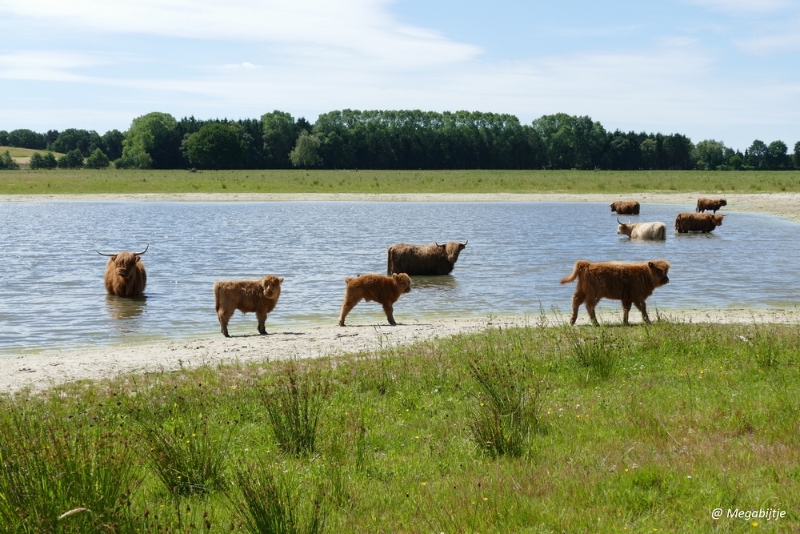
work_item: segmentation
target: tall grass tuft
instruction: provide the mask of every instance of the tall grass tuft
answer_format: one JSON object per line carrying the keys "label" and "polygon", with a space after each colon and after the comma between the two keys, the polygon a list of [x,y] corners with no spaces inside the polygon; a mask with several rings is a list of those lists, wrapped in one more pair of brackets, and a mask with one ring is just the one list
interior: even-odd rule
{"label": "tall grass tuft", "polygon": [[117,530],[127,522],[131,494],[139,484],[131,443],[117,432],[86,421],[85,415],[68,419],[44,413],[29,413],[21,405],[9,403],[0,412],[0,527],[0,531],[19,533],[64,532],[99,532],[105,529]]}
{"label": "tall grass tuft", "polygon": [[586,379],[595,378],[601,380],[605,380],[611,377],[616,373],[621,356],[620,355],[626,348],[624,340],[616,338],[611,333],[608,327],[592,328],[590,335],[585,335],[585,328],[564,327],[563,331],[575,362],[582,367],[587,369]]}
{"label": "tall grass tuft", "polygon": [[270,472],[251,467],[252,468],[236,471],[236,480],[240,495],[229,492],[228,496],[236,513],[241,517],[242,526],[246,532],[256,534],[321,534],[324,530],[326,519],[326,513],[319,498],[315,498],[307,508],[301,509],[298,491],[291,489],[289,479],[277,477]]}
{"label": "tall grass tuft", "polygon": [[224,462],[232,433],[228,430],[215,440],[210,432],[207,415],[201,414],[188,418],[154,421],[150,418],[141,414],[135,414],[142,440],[144,457],[153,471],[172,495],[185,496],[195,494],[205,494],[224,486]]}
{"label": "tall grass tuft", "polygon": [[287,365],[284,376],[278,376],[277,382],[262,390],[262,397],[276,442],[283,452],[297,456],[309,455],[315,453],[318,419],[323,406],[323,400],[329,389],[328,380],[318,371],[299,372],[296,362],[292,362]]}
{"label": "tall grass tuft", "polygon": [[544,430],[543,422],[540,416],[540,385],[530,380],[524,364],[511,361],[501,355],[490,359],[473,357],[469,363],[470,371],[479,388],[479,405],[474,411],[469,421],[469,429],[474,440],[480,448],[494,458],[503,456],[520,457],[528,451],[533,435]]}

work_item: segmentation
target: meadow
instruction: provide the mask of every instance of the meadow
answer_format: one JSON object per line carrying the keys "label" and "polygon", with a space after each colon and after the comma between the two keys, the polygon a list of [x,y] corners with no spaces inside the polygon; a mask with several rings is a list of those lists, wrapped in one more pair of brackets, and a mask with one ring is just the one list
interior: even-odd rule
{"label": "meadow", "polygon": [[[799,357],[800,332],[795,326],[691,324],[660,317],[653,325],[629,328],[548,326],[544,311],[521,328],[499,329],[338,358],[230,366],[121,377],[115,381],[70,383],[41,394],[24,393],[0,399],[0,531],[7,532],[562,532],[783,532],[800,530],[800,438]],[[752,510],[777,510],[773,520],[751,516]],[[711,519],[716,508],[724,510],[721,519]]]}
{"label": "meadow", "polygon": [[278,170],[191,171],[187,170],[59,170],[25,170],[0,172],[0,194],[126,194],[211,193],[496,193],[616,193],[671,192],[800,192],[800,171],[739,172],[691,171],[550,171],[456,170],[452,171]]}

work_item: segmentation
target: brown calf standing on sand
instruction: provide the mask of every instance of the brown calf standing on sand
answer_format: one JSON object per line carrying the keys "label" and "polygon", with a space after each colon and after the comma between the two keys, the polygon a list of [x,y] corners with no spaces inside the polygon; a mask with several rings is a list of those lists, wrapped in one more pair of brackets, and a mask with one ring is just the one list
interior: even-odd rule
{"label": "brown calf standing on sand", "polygon": [[640,212],[640,206],[639,202],[633,201],[618,201],[610,204],[611,211],[615,212],[619,215],[638,215]]}
{"label": "brown calf standing on sand", "polygon": [[572,282],[577,278],[578,282],[574,296],[571,324],[575,324],[579,307],[583,302],[593,324],[598,325],[595,313],[595,307],[602,298],[621,300],[623,309],[623,324],[628,325],[628,317],[632,303],[641,311],[645,323],[650,323],[646,310],[645,299],[651,295],[655,288],[666,284],[670,281],[667,275],[670,265],[666,260],[657,260],[643,263],[601,262],[594,263],[580,259],[575,264],[573,273],[560,281],[561,284]]}
{"label": "brown calf standing on sand", "polygon": [[696,208],[696,212],[713,211],[714,213],[718,210],[727,205],[727,201],[724,199],[719,199],[699,198],[697,202]]}
{"label": "brown calf standing on sand", "polygon": [[221,327],[221,332],[225,337],[229,337],[227,326],[230,319],[237,309],[243,313],[255,312],[258,322],[258,332],[263,335],[267,334],[265,327],[265,323],[267,316],[275,307],[281,292],[281,284],[285,278],[269,275],[259,280],[245,280],[217,281],[214,285],[215,307]]}
{"label": "brown calf standing on sand", "polygon": [[685,212],[677,215],[675,222],[675,230],[679,233],[687,233],[691,231],[698,231],[704,233],[711,233],[717,226],[721,226],[723,221],[724,215],[720,214],[714,214]]}
{"label": "brown calf standing on sand", "polygon": [[142,297],[146,285],[147,277],[145,268],[139,257],[148,251],[149,245],[141,252],[130,252],[126,251],[115,254],[107,254],[96,251],[100,255],[109,257],[106,267],[104,278],[105,285],[108,294],[124,297]]}
{"label": "brown calf standing on sand", "polygon": [[362,299],[381,303],[385,312],[390,325],[396,325],[393,315],[393,305],[403,293],[409,293],[411,289],[411,279],[406,273],[385,276],[377,274],[366,274],[353,278],[345,278],[346,286],[345,293],[339,320],[339,326],[345,326],[345,319],[348,314]]}

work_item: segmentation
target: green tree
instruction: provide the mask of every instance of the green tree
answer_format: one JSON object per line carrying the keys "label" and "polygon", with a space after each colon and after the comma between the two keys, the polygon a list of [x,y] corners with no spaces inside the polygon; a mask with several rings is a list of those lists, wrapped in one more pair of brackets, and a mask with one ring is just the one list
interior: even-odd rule
{"label": "green tree", "polygon": [[115,129],[113,129],[106,132],[101,138],[101,142],[100,147],[110,160],[116,160],[122,156],[123,145],[124,137],[123,133]]}
{"label": "green tree", "polygon": [[49,151],[44,155],[40,152],[33,153],[30,159],[30,169],[53,169],[57,167],[57,161],[54,154]]}
{"label": "green tree", "polygon": [[299,131],[291,114],[276,110],[270,113],[264,114],[261,118],[263,133],[263,141],[266,160],[268,168],[291,168],[291,163],[289,155],[298,136]]}
{"label": "green tree", "polygon": [[177,130],[177,122],[169,113],[153,112],[134,119],[129,130],[125,133],[121,158],[114,163],[119,168],[169,168],[179,166],[182,160],[179,149],[180,145]]}
{"label": "green tree", "polygon": [[705,140],[697,143],[694,148],[693,157],[696,163],[696,168],[702,170],[714,170],[725,163],[725,147],[723,143],[715,140]]}
{"label": "green tree", "polygon": [[0,155],[0,170],[18,170],[19,166],[17,162],[11,157],[10,153],[7,149],[3,154]]}
{"label": "green tree", "polygon": [[790,159],[788,153],[788,146],[783,142],[779,140],[777,141],[773,141],[767,148],[765,156],[765,168],[771,170],[782,170],[790,167]]}
{"label": "green tree", "polygon": [[566,169],[570,168],[591,169],[602,165],[607,141],[607,134],[600,122],[593,122],[589,116],[578,117],[560,113],[553,115],[546,115],[533,121],[532,127],[539,135],[544,143],[547,155],[548,165],[553,168]]}
{"label": "green tree", "polygon": [[101,138],[95,131],[91,131],[75,129],[67,129],[60,133],[56,139],[47,148],[56,152],[66,153],[73,150],[78,149],[84,157],[88,156],[98,147],[102,144]]}
{"label": "green tree", "polygon": [[5,146],[9,145],[9,134],[8,132],[4,130],[0,130],[0,146]]}
{"label": "green tree", "polygon": [[302,130],[298,137],[294,148],[290,154],[290,160],[295,167],[303,167],[307,169],[317,165],[319,161],[318,149],[321,143],[318,137],[314,135],[310,135],[307,130]]}
{"label": "green tree", "polygon": [[640,145],[641,156],[645,169],[656,169],[658,153],[658,144],[656,140],[652,138],[647,138]]}
{"label": "green tree", "polygon": [[79,149],[75,149],[68,152],[57,160],[59,168],[63,168],[72,169],[79,168],[83,167],[84,160],[82,155]]}
{"label": "green tree", "polygon": [[92,153],[86,160],[84,166],[91,169],[104,169],[108,167],[110,163],[109,159],[106,155],[100,148],[96,148]]}
{"label": "green tree", "polygon": [[757,139],[756,139],[746,152],[746,161],[747,165],[755,169],[762,169],[765,167],[767,150],[767,145],[763,142]]}
{"label": "green tree", "polygon": [[792,157],[794,165],[796,169],[800,169],[800,141],[798,141],[794,146],[794,152]]}
{"label": "green tree", "polygon": [[45,141],[43,135],[28,129],[19,129],[9,132],[8,146],[35,149],[45,149]]}
{"label": "green tree", "polygon": [[190,163],[195,167],[205,169],[232,169],[241,167],[246,160],[248,147],[246,142],[242,137],[241,131],[234,124],[218,123],[207,123],[197,132],[186,137],[183,143],[183,149]]}

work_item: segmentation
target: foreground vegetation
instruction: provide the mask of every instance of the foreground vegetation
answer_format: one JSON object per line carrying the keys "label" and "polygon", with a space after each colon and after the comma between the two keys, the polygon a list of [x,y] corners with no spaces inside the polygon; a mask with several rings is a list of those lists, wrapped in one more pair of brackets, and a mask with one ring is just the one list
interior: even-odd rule
{"label": "foreground vegetation", "polygon": [[173,170],[160,171],[118,170],[29,170],[0,172],[0,194],[111,194],[162,193],[500,193],[610,193],[631,194],[657,191],[670,192],[744,193],[763,192],[800,191],[800,171],[745,172],[685,171],[523,171],[482,170],[462,171],[383,171],[265,170],[209,171],[194,172]]}
{"label": "foreground vegetation", "polygon": [[[127,377],[112,382],[65,385],[43,395],[20,395],[0,400],[0,532],[686,532],[797,531],[800,527],[800,465],[799,332],[797,326],[697,325],[659,321],[650,327],[546,327],[542,317],[528,327],[497,330],[337,359],[236,366]],[[713,509],[786,511],[779,520],[710,517]]]}

